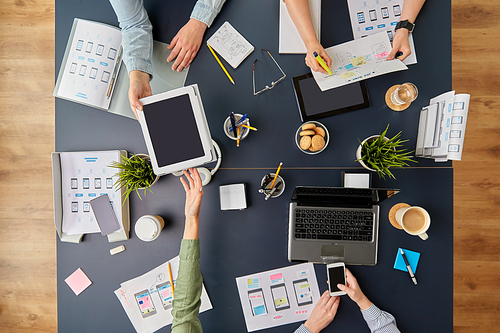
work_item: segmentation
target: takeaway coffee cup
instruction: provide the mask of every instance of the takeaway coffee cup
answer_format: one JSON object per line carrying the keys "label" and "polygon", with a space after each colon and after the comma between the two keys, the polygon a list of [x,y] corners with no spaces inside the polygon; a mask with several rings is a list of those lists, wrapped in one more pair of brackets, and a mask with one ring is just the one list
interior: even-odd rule
{"label": "takeaway coffee cup", "polygon": [[414,206],[399,209],[395,215],[395,219],[404,230],[411,235],[419,236],[423,240],[429,239],[426,232],[430,226],[431,221],[430,216],[426,210],[420,207]]}
{"label": "takeaway coffee cup", "polygon": [[164,221],[162,217],[157,215],[144,215],[137,220],[135,226],[135,232],[138,238],[144,241],[148,242],[157,239],[161,232],[164,226]]}

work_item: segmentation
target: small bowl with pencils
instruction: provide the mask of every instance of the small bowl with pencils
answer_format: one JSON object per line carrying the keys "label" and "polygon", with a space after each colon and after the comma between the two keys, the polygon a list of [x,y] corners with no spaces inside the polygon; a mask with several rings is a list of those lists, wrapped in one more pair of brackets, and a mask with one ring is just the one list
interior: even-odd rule
{"label": "small bowl with pencils", "polygon": [[256,131],[258,130],[250,125],[250,120],[246,113],[244,115],[231,112],[229,116],[226,119],[223,126],[224,132],[226,136],[233,140],[237,141],[237,145],[239,148],[239,142],[244,139],[249,135],[250,131]]}
{"label": "small bowl with pencils", "polygon": [[280,196],[284,192],[285,188],[285,182],[283,178],[279,174],[281,167],[283,163],[281,162],[276,172],[274,173],[269,173],[264,176],[261,181],[261,187],[258,192],[265,195],[265,200],[268,200],[270,198],[276,198]]}
{"label": "small bowl with pencils", "polygon": [[327,146],[329,142],[329,133],[326,127],[322,123],[315,121],[310,121],[303,124],[297,129],[295,137],[295,141],[298,148],[303,152],[307,154],[312,155],[318,154],[324,150]]}

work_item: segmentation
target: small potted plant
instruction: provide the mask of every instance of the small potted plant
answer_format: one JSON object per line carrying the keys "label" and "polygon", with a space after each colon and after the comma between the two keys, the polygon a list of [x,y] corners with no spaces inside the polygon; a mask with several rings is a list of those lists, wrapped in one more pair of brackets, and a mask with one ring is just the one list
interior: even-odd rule
{"label": "small potted plant", "polygon": [[123,194],[124,198],[123,203],[126,201],[132,191],[135,191],[142,201],[139,190],[144,190],[144,195],[146,195],[146,190],[151,191],[150,187],[158,181],[159,176],[155,175],[152,168],[149,156],[145,154],[135,154],[129,158],[123,156],[123,162],[113,161],[110,166],[121,170],[117,173],[118,179],[114,186],[118,189],[125,187],[127,188]]}
{"label": "small potted plant", "polygon": [[398,167],[402,168],[410,165],[406,162],[416,162],[409,156],[413,151],[408,152],[406,149],[400,149],[403,143],[407,142],[408,140],[400,140],[401,131],[389,140],[386,136],[389,126],[389,124],[381,135],[374,135],[369,137],[362,141],[358,140],[360,144],[356,152],[357,161],[365,168],[371,171],[377,172],[381,178],[385,179],[385,176],[396,179],[389,168],[394,167]]}

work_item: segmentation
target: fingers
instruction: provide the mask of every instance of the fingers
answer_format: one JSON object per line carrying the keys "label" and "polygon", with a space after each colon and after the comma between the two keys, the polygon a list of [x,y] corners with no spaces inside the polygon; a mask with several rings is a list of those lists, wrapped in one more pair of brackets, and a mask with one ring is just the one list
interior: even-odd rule
{"label": "fingers", "polygon": [[188,192],[189,191],[189,187],[187,183],[186,182],[183,177],[180,177],[180,180],[184,188],[185,192]]}
{"label": "fingers", "polygon": [[176,47],[179,38],[177,34],[172,40],[168,48],[169,49],[173,50],[170,54],[167,59],[167,62],[171,62],[172,60],[176,58],[181,48],[180,47]]}
{"label": "fingers", "polygon": [[189,185],[181,176],[181,182],[183,185],[186,192],[187,192],[191,189],[196,189],[194,188],[200,189],[201,192],[202,190],[202,181],[198,171],[196,168],[190,168],[187,170],[183,170],[183,173],[189,183]]}
{"label": "fingers", "polygon": [[396,54],[399,51],[394,47],[393,47],[387,58],[387,60],[392,60],[394,59]]}
{"label": "fingers", "polygon": [[189,51],[184,48],[182,48],[179,53],[172,67],[172,70],[176,71],[176,70],[180,72],[185,67],[184,65],[189,59],[190,51]]}

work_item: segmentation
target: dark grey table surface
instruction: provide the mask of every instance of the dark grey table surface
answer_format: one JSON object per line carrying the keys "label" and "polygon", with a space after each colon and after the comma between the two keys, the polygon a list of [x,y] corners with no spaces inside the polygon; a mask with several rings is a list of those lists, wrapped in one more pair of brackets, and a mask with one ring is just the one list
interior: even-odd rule
{"label": "dark grey table surface", "polygon": [[[370,108],[322,119],[331,134],[330,144],[324,152],[315,156],[305,155],[295,147],[294,134],[301,124],[290,78],[309,72],[302,55],[279,55],[278,50],[279,1],[233,1],[229,0],[205,35],[204,42],[227,20],[255,47],[255,51],[236,69],[226,66],[237,85],[232,85],[218,66],[204,43],[190,69],[185,85],[198,83],[213,138],[220,144],[223,156],[222,166],[205,190],[201,215],[200,235],[202,256],[201,266],[205,285],[215,308],[200,315],[205,332],[245,332],[246,328],[234,277],[291,265],[287,260],[288,203],[296,185],[340,186],[341,170],[361,170],[353,155],[360,139],[381,132],[390,123],[389,136],[402,130],[402,138],[408,138],[407,148],[414,150],[420,109],[433,97],[451,89],[451,5],[450,0],[426,3],[419,16],[414,34],[418,61],[407,70],[370,79],[367,83],[372,104]],[[407,169],[394,171],[398,180],[383,180],[373,175],[373,186],[401,188],[401,193],[382,203],[378,264],[373,267],[350,266],[366,295],[381,308],[393,314],[402,332],[451,332],[453,328],[453,173],[451,162],[435,164],[432,160],[418,159],[419,163]],[[159,239],[151,243],[142,242],[131,231],[129,240],[123,243],[127,249],[118,256],[110,256],[108,250],[121,243],[110,243],[99,234],[86,235],[79,245],[57,242],[58,326],[60,332],[134,332],[133,327],[113,292],[121,283],[144,273],[178,254],[184,220],[183,213],[184,193],[177,176],[163,176],[142,202],[135,195],[130,199],[131,229],[139,216],[156,213],[166,219],[166,226]],[[133,153],[147,152],[138,122],[56,98],[56,151],[123,149]],[[112,6],[106,1],[56,1],[56,68],[59,69],[74,17],[118,25]],[[144,1],[154,27],[154,39],[167,43],[187,21],[195,1]],[[424,241],[393,228],[386,217],[391,206],[400,201],[425,207],[433,218],[428,240]],[[326,47],[352,40],[352,35],[346,1],[334,0],[322,2],[322,44]],[[419,98],[405,112],[393,112],[384,104],[384,93],[391,85],[409,81],[415,83],[419,89]],[[238,148],[222,132],[222,123],[230,111],[247,113],[259,131],[251,134]],[[344,296],[335,320],[325,331],[365,332],[369,331],[356,305]],[[220,212],[218,185],[246,181],[249,207],[246,211]],[[281,160],[284,164],[281,173],[286,182],[286,191],[281,197],[267,201],[257,192],[262,175],[275,170]],[[407,274],[392,268],[398,246],[422,253],[417,273],[419,284],[415,287]],[[269,49],[287,75],[287,79],[272,90],[255,97],[252,92],[252,62],[258,58],[257,86],[264,86],[279,77],[279,72],[260,48]],[[63,280],[78,267],[82,268],[94,283],[77,298]],[[314,265],[321,291],[327,289],[324,265]],[[292,332],[299,323],[268,329],[273,332]],[[171,331],[169,325],[160,331]]]}

